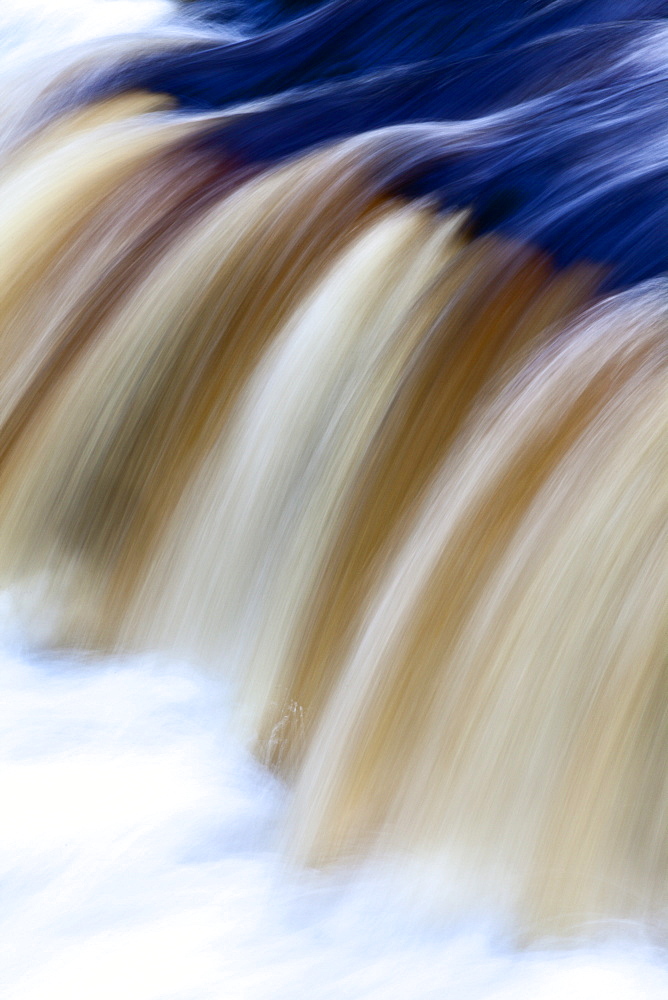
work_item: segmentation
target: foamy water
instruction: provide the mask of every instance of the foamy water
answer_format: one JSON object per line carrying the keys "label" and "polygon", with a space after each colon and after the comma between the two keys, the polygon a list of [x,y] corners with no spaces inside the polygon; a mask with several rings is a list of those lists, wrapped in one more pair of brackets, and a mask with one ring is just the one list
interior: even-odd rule
{"label": "foamy water", "polygon": [[0,795],[3,806],[0,847],[3,895],[0,943],[2,996],[16,1000],[43,1000],[48,997],[150,1000],[269,1000],[307,996],[323,1000],[411,1000],[452,997],[463,1000],[589,1000],[594,996],[626,1000],[664,997],[668,989],[668,974],[659,957],[639,944],[610,944],[602,949],[513,952],[485,928],[446,926],[389,904],[382,870],[353,876],[286,870],[276,843],[286,792],[228,733],[225,690],[185,665],[146,657],[94,660],[22,651],[6,620],[0,676]]}
{"label": "foamy water", "polygon": [[53,51],[88,40],[152,29],[167,23],[173,15],[174,7],[168,0],[7,0],[0,12],[0,52],[20,51],[26,58],[42,50]]}

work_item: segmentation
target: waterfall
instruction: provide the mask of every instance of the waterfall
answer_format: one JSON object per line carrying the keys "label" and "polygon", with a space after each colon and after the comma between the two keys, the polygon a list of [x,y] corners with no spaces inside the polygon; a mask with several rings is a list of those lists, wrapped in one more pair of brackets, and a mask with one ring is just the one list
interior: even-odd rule
{"label": "waterfall", "polygon": [[668,427],[667,327],[666,9],[659,2],[494,3],[479,8],[414,0],[312,4],[120,4],[106,0],[55,6],[36,2],[4,17],[0,161],[0,583],[40,656],[171,657],[195,666],[207,691],[229,692],[219,723],[286,787],[274,838],[291,871],[349,872],[385,865],[388,889],[434,921],[494,919],[518,943],[605,941],[625,927],[660,945],[667,929],[668,824],[666,655]]}

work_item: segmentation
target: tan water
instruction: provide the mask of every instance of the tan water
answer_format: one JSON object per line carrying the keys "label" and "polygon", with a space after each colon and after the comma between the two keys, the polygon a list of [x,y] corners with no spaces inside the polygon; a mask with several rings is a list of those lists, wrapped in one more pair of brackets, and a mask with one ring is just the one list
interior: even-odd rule
{"label": "tan water", "polygon": [[468,238],[465,215],[443,217],[429,201],[406,203],[384,192],[378,166],[398,154],[412,129],[389,129],[319,150],[287,166],[257,172],[224,161],[198,142],[213,116],[176,116],[161,98],[132,94],[46,122],[6,151],[0,174],[0,578],[22,591],[47,643],[96,649],[165,648],[229,677],[238,696],[235,723],[244,740],[295,789],[284,832],[287,854],[308,865],[399,855],[419,895],[441,911],[498,913],[525,936],[597,932],[610,921],[634,919],[660,937],[666,933],[668,834],[666,687],[668,399],[665,340],[668,298],[661,281],[605,297],[593,265],[558,272],[546,254],[499,237]]}

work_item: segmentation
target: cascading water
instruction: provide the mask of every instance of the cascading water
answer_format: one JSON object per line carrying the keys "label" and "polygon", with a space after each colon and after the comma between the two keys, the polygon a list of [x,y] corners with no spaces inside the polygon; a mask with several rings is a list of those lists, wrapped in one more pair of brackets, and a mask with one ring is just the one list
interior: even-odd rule
{"label": "cascading water", "polygon": [[668,11],[661,2],[509,2],[469,6],[459,3],[187,4],[109,0],[14,0],[0,16],[0,358],[0,583],[4,588],[4,843],[9,901],[3,947],[9,996],[256,997],[524,997],[661,996],[668,982],[660,952],[668,924],[666,596],[668,591],[667,170]]}

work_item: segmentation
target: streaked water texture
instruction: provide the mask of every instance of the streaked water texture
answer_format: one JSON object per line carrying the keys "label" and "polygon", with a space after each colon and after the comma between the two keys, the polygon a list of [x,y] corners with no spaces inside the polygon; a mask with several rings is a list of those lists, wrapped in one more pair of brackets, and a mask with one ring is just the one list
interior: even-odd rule
{"label": "streaked water texture", "polygon": [[[159,985],[147,956],[145,996],[286,996],[331,964],[338,978],[315,996],[442,996],[460,976],[462,997],[550,996],[552,973],[575,990],[598,977],[633,996],[664,975],[651,947],[663,947],[668,921],[666,597],[668,593],[667,175],[668,31],[665,3],[580,0],[469,5],[452,2],[202,3],[34,2],[3,11],[0,139],[0,579],[21,651],[7,672],[9,792],[17,804],[7,843],[22,859],[10,879],[15,906],[45,934],[44,976],[71,974],[67,949],[48,942],[52,901],[36,883],[42,865],[54,881],[54,924],[76,940],[92,906],[106,936],[119,906],[118,954],[165,948],[180,933],[207,955],[201,980],[186,978],[196,959],[174,960],[180,984]],[[251,987],[247,954],[297,938],[274,984],[270,960]],[[248,909],[246,930],[222,930],[219,907]],[[131,728],[108,743],[107,709]],[[133,943],[126,923],[134,907],[147,915]],[[164,890],[170,902],[163,931],[153,926]],[[88,866],[99,903],[78,889]],[[37,996],[38,984],[18,971],[13,981]],[[22,771],[31,806],[20,805]],[[215,943],[236,957],[226,968]],[[53,732],[46,703],[64,727]]]}

